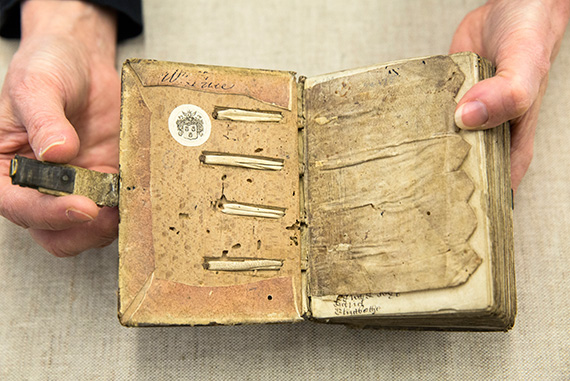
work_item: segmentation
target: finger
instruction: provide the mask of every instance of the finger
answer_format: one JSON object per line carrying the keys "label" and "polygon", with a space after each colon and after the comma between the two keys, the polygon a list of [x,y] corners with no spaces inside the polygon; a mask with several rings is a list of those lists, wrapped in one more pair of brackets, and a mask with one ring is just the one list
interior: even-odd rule
{"label": "finger", "polygon": [[547,52],[528,52],[524,47],[514,51],[507,49],[513,54],[499,54],[497,61],[497,72],[494,77],[481,81],[472,87],[459,102],[455,114],[455,122],[461,129],[484,129],[497,126],[505,122],[519,117],[527,112],[538,96],[540,85],[548,73],[550,63]]}
{"label": "finger", "polygon": [[27,78],[13,85],[9,91],[12,100],[14,112],[27,131],[29,143],[33,150],[36,157],[42,160],[57,162],[69,162],[77,155],[79,148],[79,141],[76,131],[66,117],[64,109],[65,105],[64,92],[56,83],[50,83],[49,76],[44,77]]}
{"label": "finger", "polygon": [[[511,187],[515,193],[529,167],[533,157],[534,141],[535,128],[528,128],[531,126],[535,126],[538,114],[525,116],[522,126],[518,125],[511,130],[512,134],[513,142],[516,141],[516,145],[511,144]],[[524,134],[522,131],[530,135],[525,139],[519,136]],[[521,130],[516,129],[521,127]]]}
{"label": "finger", "polygon": [[534,140],[539,112],[543,96],[546,90],[548,80],[545,80],[542,84],[537,99],[526,114],[518,120],[514,121],[511,125],[511,178],[512,188],[515,193],[529,167],[533,157]]}
{"label": "finger", "polygon": [[83,225],[60,231],[56,231],[38,230],[34,229],[30,230],[31,236],[45,249],[49,252],[58,257],[65,257],[74,256],[82,252],[91,248],[102,247],[111,243],[116,239],[118,231],[118,210],[115,208],[108,208],[106,207],[101,209],[100,213],[96,220]]}
{"label": "finger", "polygon": [[26,228],[30,228],[50,230],[61,230],[69,228],[95,220],[99,213],[99,207],[91,200],[85,197],[74,195],[59,197],[42,194],[33,189],[19,187],[11,184],[9,177],[1,177],[0,182],[0,214],[16,224]]}

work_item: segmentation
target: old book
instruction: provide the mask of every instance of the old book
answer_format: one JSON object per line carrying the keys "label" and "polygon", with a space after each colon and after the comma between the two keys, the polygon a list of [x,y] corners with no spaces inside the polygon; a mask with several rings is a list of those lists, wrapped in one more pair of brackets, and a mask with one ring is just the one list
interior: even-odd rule
{"label": "old book", "polygon": [[478,81],[492,75],[492,65],[471,52],[453,55],[418,58],[298,80],[294,73],[130,59],[123,65],[119,186],[119,207],[121,219],[119,233],[119,318],[123,325],[200,325],[293,322],[305,319],[365,326],[479,330],[507,330],[513,325],[516,308],[514,272],[508,126],[477,132],[459,130],[452,121],[457,100]]}

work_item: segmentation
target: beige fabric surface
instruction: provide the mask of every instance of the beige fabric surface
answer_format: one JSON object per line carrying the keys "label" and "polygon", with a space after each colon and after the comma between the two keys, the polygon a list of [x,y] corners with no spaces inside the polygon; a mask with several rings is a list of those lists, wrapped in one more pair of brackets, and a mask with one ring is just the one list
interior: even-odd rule
{"label": "beige fabric surface", "polygon": [[[189,328],[123,328],[116,317],[117,245],[90,251],[70,260],[51,257],[33,242],[25,231],[0,218],[0,380],[38,379],[128,379],[139,380],[174,379],[354,379],[567,379],[570,375],[570,302],[570,247],[567,240],[570,232],[570,124],[568,116],[570,109],[570,37],[567,33],[553,69],[539,120],[534,161],[515,198],[515,239],[519,312],[514,329],[508,333],[465,333],[356,330],[343,327],[312,324]],[[482,3],[474,0],[386,1],[220,1],[145,0],[145,35],[121,45],[118,62],[131,56],[198,63],[292,70],[307,76],[413,56],[446,53],[455,29],[467,11]],[[18,42],[0,40],[0,74],[2,79]]]}

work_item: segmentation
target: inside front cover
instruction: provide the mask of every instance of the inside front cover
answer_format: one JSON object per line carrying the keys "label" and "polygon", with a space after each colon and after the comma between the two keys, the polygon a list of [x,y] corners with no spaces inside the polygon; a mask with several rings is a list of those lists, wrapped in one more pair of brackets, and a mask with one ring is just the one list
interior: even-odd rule
{"label": "inside front cover", "polygon": [[121,142],[120,235],[119,242],[121,258],[120,273],[121,321],[125,324],[227,324],[254,322],[290,321],[300,319],[301,295],[299,229],[299,196],[297,110],[297,91],[293,73],[134,60],[125,65],[123,75],[123,108]]}
{"label": "inside front cover", "polygon": [[[488,303],[488,247],[484,206],[480,201],[484,184],[481,167],[484,159],[478,133],[460,133],[452,120],[458,95],[475,82],[472,61],[468,56],[455,57],[441,56],[400,62],[365,69],[308,79],[306,83],[305,104],[307,128],[309,259],[309,292],[313,316],[320,317],[427,311],[462,305],[485,307]],[[448,289],[462,290],[471,296],[462,300],[457,293],[446,293]],[[472,289],[460,288],[475,275],[479,275]]]}

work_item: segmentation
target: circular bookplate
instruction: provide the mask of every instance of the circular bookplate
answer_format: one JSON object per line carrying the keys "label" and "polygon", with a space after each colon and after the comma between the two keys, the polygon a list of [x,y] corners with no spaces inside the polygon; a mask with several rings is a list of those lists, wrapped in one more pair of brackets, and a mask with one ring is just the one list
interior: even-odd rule
{"label": "circular bookplate", "polygon": [[179,143],[185,146],[199,146],[206,142],[210,136],[211,130],[211,121],[207,113],[201,108],[195,105],[187,104],[176,107],[170,114],[168,122],[169,130],[173,138]]}

